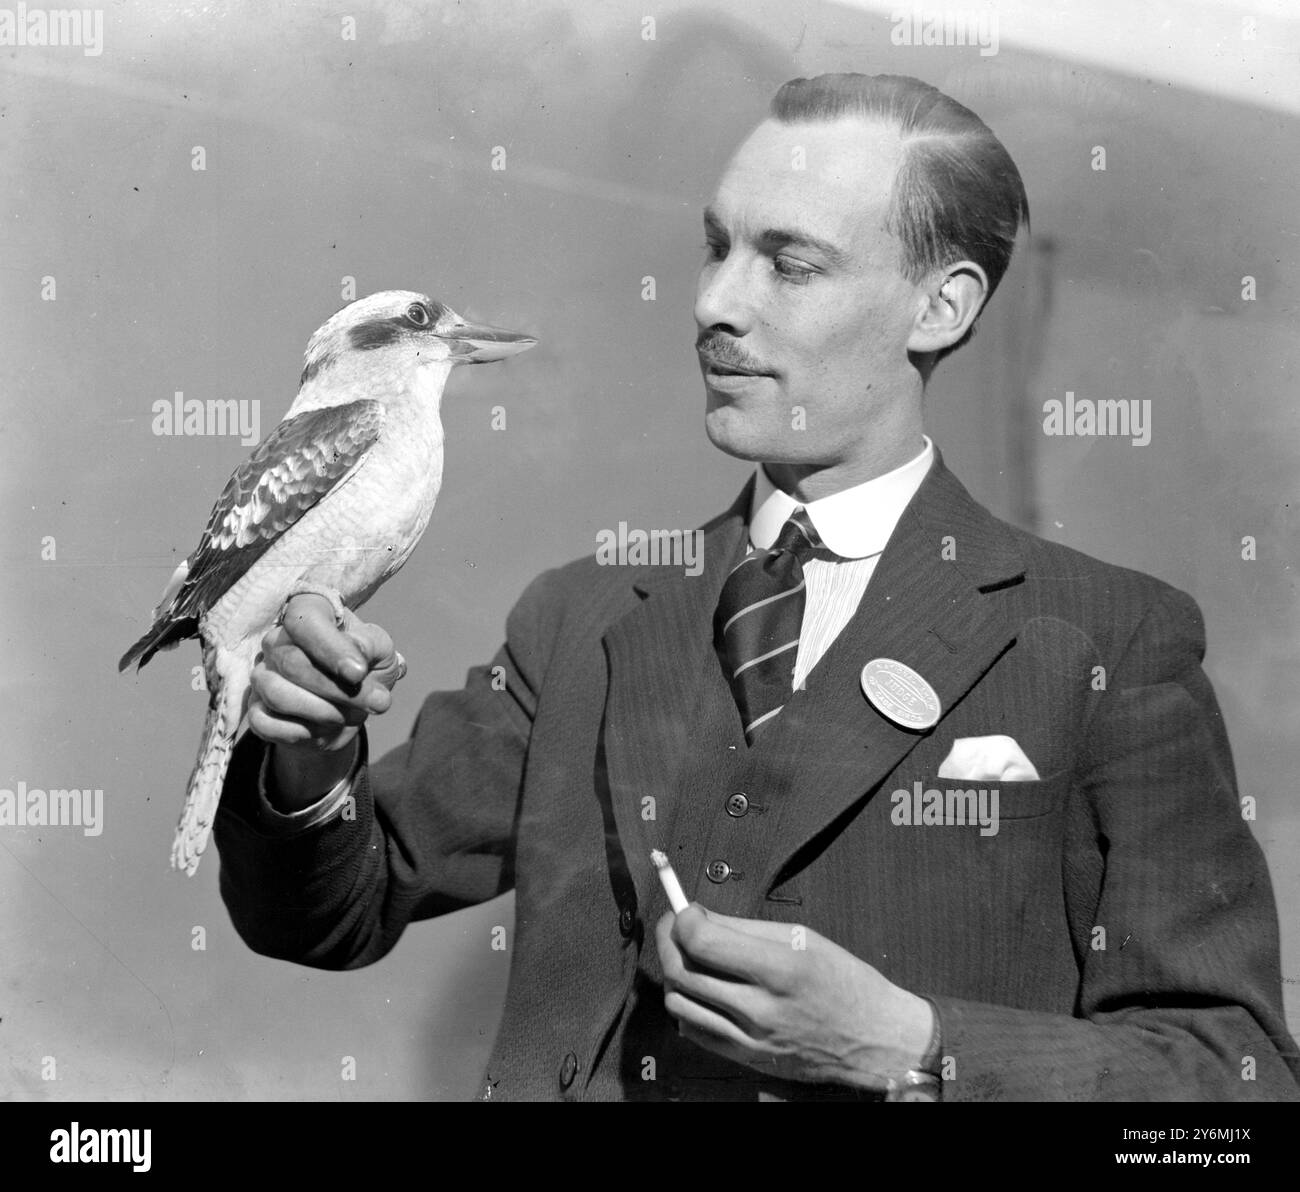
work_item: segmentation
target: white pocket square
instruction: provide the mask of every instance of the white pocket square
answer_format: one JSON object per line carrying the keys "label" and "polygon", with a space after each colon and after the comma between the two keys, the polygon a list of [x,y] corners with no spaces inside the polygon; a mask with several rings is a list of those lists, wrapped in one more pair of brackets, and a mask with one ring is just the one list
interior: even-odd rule
{"label": "white pocket square", "polygon": [[956,739],[938,771],[938,777],[972,781],[1032,781],[1040,778],[1037,770],[1014,739],[1004,734],[980,737]]}

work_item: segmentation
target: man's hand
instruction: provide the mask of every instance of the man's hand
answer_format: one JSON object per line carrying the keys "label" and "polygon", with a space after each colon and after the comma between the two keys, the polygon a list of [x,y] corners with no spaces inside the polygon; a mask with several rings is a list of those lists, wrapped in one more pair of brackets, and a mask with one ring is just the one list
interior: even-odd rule
{"label": "man's hand", "polygon": [[317,800],[349,772],[355,755],[355,737],[368,714],[385,712],[391,704],[391,690],[407,670],[389,635],[379,626],[362,622],[347,610],[345,626],[337,628],[328,600],[316,595],[297,595],[287,602],[282,624],[264,636],[261,654],[252,673],[248,713],[250,730],[274,747],[275,804],[280,811],[294,811]]}
{"label": "man's hand", "polygon": [[888,1079],[920,1065],[930,1040],[934,1014],[926,1001],[892,984],[875,969],[814,931],[798,926],[719,915],[694,904],[676,916],[667,912],[657,925],[657,944],[664,974],[666,1008],[678,1021],[681,1034],[706,1049],[772,1076],[808,1082],[830,1082],[874,1089],[885,1089]]}

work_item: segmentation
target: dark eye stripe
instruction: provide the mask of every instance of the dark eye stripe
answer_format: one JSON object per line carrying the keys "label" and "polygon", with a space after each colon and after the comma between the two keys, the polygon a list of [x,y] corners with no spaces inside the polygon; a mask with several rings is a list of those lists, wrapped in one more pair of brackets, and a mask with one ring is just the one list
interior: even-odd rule
{"label": "dark eye stripe", "polygon": [[[349,343],[352,348],[360,350],[370,350],[383,347],[393,343],[401,336],[410,332],[415,324],[405,312],[401,315],[372,320],[349,329]],[[447,308],[440,303],[432,302],[426,307],[419,305],[429,316],[429,321],[417,329],[424,330],[434,326],[447,312]],[[407,312],[412,308],[408,305]]]}
{"label": "dark eye stripe", "polygon": [[352,348],[360,350],[371,350],[390,345],[411,328],[404,315],[370,321],[352,328],[349,332],[349,341]]}

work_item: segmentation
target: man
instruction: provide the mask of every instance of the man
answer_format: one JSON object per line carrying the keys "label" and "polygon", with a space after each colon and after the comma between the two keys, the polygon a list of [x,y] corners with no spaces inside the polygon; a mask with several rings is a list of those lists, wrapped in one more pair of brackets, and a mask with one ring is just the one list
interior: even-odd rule
{"label": "man", "polygon": [[[322,598],[296,597],[267,642],[217,824],[223,894],[242,937],[257,951],[330,969],[364,965],[390,950],[406,924],[515,889],[517,922],[507,1009],[482,1092],[490,1098],[1299,1099],[1296,1053],[1281,1016],[1276,917],[1265,864],[1240,814],[1222,718],[1204,673],[1202,620],[1192,599],[1153,578],[1103,564],[1000,523],[968,496],[923,433],[922,394],[933,364],[965,342],[1006,267],[1028,205],[1013,161],[979,118],[927,85],[907,78],[834,75],[788,83],[729,164],[704,218],[709,246],[695,305],[710,440],[761,467],[731,509],[704,528],[703,574],[578,562],[539,577],[510,614],[504,648],[458,692],[430,695],[407,744],[370,766],[361,724],[386,708],[401,667],[387,633],[355,618],[339,633]],[[649,863],[651,848],[666,850],[695,904],[673,917]]]}

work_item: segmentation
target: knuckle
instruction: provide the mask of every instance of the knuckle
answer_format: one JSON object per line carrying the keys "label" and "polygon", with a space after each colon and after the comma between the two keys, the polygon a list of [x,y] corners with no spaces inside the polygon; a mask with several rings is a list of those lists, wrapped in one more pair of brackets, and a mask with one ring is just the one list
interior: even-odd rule
{"label": "knuckle", "polygon": [[275,655],[275,670],[284,678],[299,685],[317,673],[317,668],[310,657],[299,646],[288,646]]}
{"label": "knuckle", "polygon": [[773,968],[769,978],[769,986],[774,993],[783,996],[792,995],[796,990],[799,983],[799,974],[788,958],[783,956],[781,962]]}
{"label": "knuckle", "polygon": [[286,649],[283,643],[276,643],[268,646],[264,645],[259,666],[264,673],[279,673],[283,672]]}
{"label": "knuckle", "polygon": [[260,707],[264,714],[270,716],[281,716],[285,711],[282,688],[274,682],[267,682],[260,694]]}
{"label": "knuckle", "polygon": [[277,740],[275,723],[260,703],[250,706],[249,717],[249,728],[257,737],[269,743],[273,743]]}
{"label": "knuckle", "polygon": [[333,626],[333,618],[327,603],[320,597],[309,595],[299,595],[292,598],[286,606],[283,621],[283,628],[287,636],[296,642],[318,630],[323,619]]}
{"label": "knuckle", "polygon": [[351,635],[359,652],[371,664],[391,659],[394,652],[392,637],[378,624],[364,622],[357,625]]}

